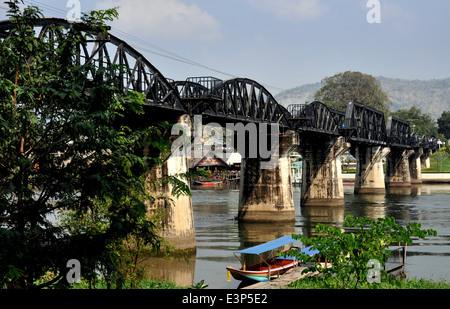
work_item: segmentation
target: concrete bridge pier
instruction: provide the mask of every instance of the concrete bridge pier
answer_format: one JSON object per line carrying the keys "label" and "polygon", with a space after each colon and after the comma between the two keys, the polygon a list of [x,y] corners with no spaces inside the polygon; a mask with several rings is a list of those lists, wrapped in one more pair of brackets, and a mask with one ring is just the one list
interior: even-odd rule
{"label": "concrete bridge pier", "polygon": [[241,165],[240,192],[238,218],[241,222],[257,222],[261,223],[270,222],[291,222],[295,221],[295,215],[289,153],[290,149],[296,145],[296,133],[292,131],[279,134],[279,142],[278,163],[275,168],[264,168],[265,161],[260,158],[250,158],[243,156]]}
{"label": "concrete bridge pier", "polygon": [[423,154],[424,150],[421,148],[417,150],[409,157],[409,166],[410,170],[411,184],[422,184],[422,174],[421,169],[422,171],[421,157]]}
{"label": "concrete bridge pier", "polygon": [[301,206],[341,206],[345,204],[344,199],[344,194],[341,167],[341,162],[339,156],[351,146],[345,141],[343,137],[320,137],[316,136],[313,138],[304,137],[309,140],[304,142],[306,146],[300,148],[303,159],[302,184]]}
{"label": "concrete bridge pier", "polygon": [[391,148],[391,152],[389,154],[386,159],[386,164],[385,179],[386,187],[411,187],[411,177],[409,165],[409,157],[414,154],[414,150]]}
{"label": "concrete bridge pier", "polygon": [[423,153],[420,157],[421,169],[431,168],[430,167],[430,157],[432,154],[432,150],[430,149],[423,151]]}
{"label": "concrete bridge pier", "polygon": [[357,163],[355,177],[354,194],[380,194],[385,193],[385,178],[382,160],[389,154],[390,150],[388,147],[380,147],[382,146],[372,147],[363,146],[357,145],[352,152],[352,155],[357,159]]}
{"label": "concrete bridge pier", "polygon": [[[182,195],[178,197],[171,195],[172,187],[171,183],[163,186],[153,186],[153,180],[161,178],[166,175],[174,176],[183,173],[189,172],[188,157],[187,148],[185,152],[182,150],[177,153],[167,154],[156,154],[163,160],[163,164],[153,166],[149,173],[147,183],[148,192],[155,198],[155,202],[148,205],[149,215],[157,218],[161,225],[161,229],[158,235],[172,243],[176,249],[187,250],[195,250],[196,246],[192,201],[190,196],[186,195]],[[191,130],[191,121],[189,115],[183,115],[178,120],[178,124],[187,130]],[[189,182],[184,180],[189,187]],[[172,137],[176,139],[177,135]]]}

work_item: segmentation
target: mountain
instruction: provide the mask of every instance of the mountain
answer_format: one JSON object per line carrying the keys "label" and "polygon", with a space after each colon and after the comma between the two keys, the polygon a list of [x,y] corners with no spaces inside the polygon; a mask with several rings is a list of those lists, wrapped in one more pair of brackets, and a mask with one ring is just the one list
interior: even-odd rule
{"label": "mountain", "polygon": [[[408,109],[412,106],[416,106],[424,113],[428,114],[434,119],[438,119],[441,115],[443,111],[450,111],[450,78],[443,79],[423,80],[412,80],[388,78],[380,76],[375,78],[379,81],[384,92],[388,95],[392,102],[391,110],[396,111],[400,109]],[[285,106],[313,101],[315,92],[322,87],[322,83],[318,82],[297,87],[281,92],[275,96],[276,100],[281,104]]]}

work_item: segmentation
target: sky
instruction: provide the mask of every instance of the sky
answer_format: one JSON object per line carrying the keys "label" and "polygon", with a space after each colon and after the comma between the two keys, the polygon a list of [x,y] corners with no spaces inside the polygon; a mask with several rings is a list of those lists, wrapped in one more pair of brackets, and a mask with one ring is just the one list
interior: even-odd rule
{"label": "sky", "polygon": [[[249,78],[263,85],[273,94],[309,83],[319,82],[324,78],[346,71],[358,71],[366,74],[393,78],[426,80],[450,77],[450,1],[444,0],[220,0],[24,0],[25,4],[39,6],[46,17],[72,18],[79,7],[82,12],[119,7],[119,19],[110,23],[112,33],[136,48],[167,78],[184,81],[188,77],[211,76],[224,80],[237,77]],[[0,20],[5,19],[7,4],[0,0]]]}

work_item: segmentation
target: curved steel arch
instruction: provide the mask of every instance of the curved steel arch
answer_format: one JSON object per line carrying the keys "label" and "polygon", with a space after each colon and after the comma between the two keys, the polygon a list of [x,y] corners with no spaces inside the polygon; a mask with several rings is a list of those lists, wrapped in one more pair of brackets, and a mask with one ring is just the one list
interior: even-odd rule
{"label": "curved steel arch", "polygon": [[246,78],[237,78],[224,81],[220,84],[216,85],[211,91],[211,96],[222,97],[222,103],[220,107],[222,113],[231,118],[252,121],[271,123],[280,123],[281,125],[288,126],[287,119],[287,110],[277,102],[270,92],[263,86],[256,81]]}
{"label": "curved steel arch", "polygon": [[213,77],[192,77],[183,82],[176,82],[177,89],[179,89],[181,98],[185,101],[191,114],[203,114],[227,119],[235,121],[269,123],[278,123],[284,127],[288,127],[287,117],[289,114],[286,108],[279,104],[268,90],[260,84],[253,80],[246,78],[237,78],[224,81]]}
{"label": "curved steel arch", "polygon": [[[109,33],[106,35],[95,32],[88,26],[82,23],[71,23],[64,19],[56,18],[43,18],[35,21],[35,28],[41,27],[38,37],[43,38],[48,35],[54,35],[53,28],[57,26],[67,29],[76,28],[85,33],[89,39],[85,41],[77,47],[77,54],[74,56],[78,65],[92,65],[87,73],[87,78],[91,78],[96,75],[99,69],[116,65],[124,68],[118,72],[120,82],[118,86],[121,91],[136,91],[145,94],[147,104],[180,111],[186,111],[185,107],[169,81],[140,53],[124,41]],[[0,24],[0,39],[6,38],[11,30],[15,28],[15,24],[8,21],[2,21]]]}
{"label": "curved steel arch", "polygon": [[[195,99],[210,98],[214,96],[211,94],[211,90],[217,85],[222,83],[222,80],[213,77],[207,76],[209,77],[190,77],[183,81],[178,81],[174,82],[175,87],[179,94],[182,99]],[[216,99],[220,99],[219,95]]]}
{"label": "curved steel arch", "polygon": [[314,131],[316,132],[334,135],[339,135],[343,124],[344,113],[330,108],[320,101],[315,101],[305,104],[293,104],[288,106],[288,111],[290,115],[290,123],[292,128],[297,131]]}

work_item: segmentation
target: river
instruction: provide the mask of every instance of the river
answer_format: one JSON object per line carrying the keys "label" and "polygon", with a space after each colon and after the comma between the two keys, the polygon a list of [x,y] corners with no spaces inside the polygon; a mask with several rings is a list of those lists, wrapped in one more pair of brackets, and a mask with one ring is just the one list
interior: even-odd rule
{"label": "river", "polygon": [[438,236],[428,237],[424,240],[416,239],[411,246],[407,246],[406,272],[409,278],[419,278],[450,281],[450,184],[425,184],[406,189],[389,190],[385,195],[353,195],[353,186],[345,186],[345,207],[300,207],[300,188],[294,188],[294,196],[296,219],[292,224],[255,224],[242,224],[237,222],[239,190],[199,190],[194,188],[192,192],[197,248],[196,256],[189,261],[153,262],[153,270],[166,279],[181,285],[190,285],[203,281],[208,284],[207,288],[220,289],[235,289],[241,283],[231,278],[231,282],[227,282],[226,266],[238,267],[239,263],[233,254],[233,251],[265,242],[284,235],[299,234],[310,236],[318,222],[340,227],[346,215],[375,219],[381,217],[394,217],[398,225],[405,225],[409,222],[420,222],[423,229],[435,229]]}

